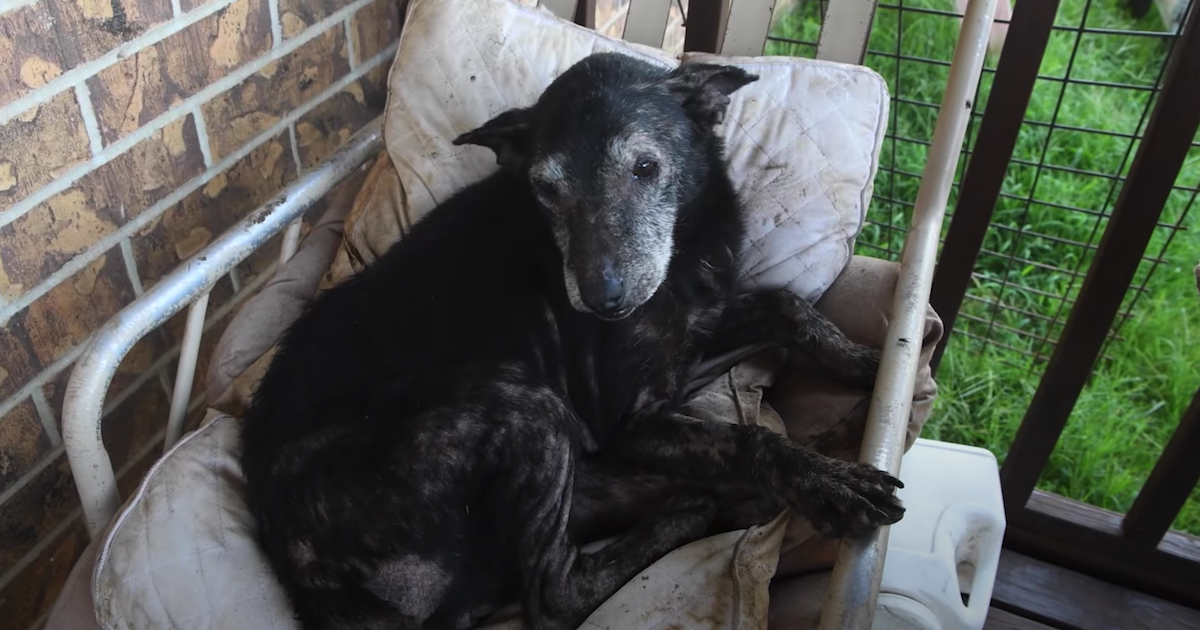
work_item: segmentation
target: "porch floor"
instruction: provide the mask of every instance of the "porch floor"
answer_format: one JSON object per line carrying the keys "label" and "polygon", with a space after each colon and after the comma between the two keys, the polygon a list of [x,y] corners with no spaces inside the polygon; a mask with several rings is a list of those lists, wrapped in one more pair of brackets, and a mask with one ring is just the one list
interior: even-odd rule
{"label": "porch floor", "polygon": [[1080,574],[1006,549],[1002,555],[989,615],[985,630],[1195,630],[1200,629],[1200,611]]}

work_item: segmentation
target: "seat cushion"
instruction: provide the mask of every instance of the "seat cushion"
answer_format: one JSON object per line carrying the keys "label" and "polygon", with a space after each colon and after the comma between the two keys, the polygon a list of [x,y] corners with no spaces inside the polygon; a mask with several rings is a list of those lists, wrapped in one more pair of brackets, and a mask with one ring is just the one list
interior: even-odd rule
{"label": "seat cushion", "polygon": [[619,51],[668,68],[681,63],[707,62],[737,65],[761,78],[734,93],[723,128],[732,179],[746,205],[748,229],[741,259],[741,281],[746,288],[785,287],[814,302],[847,264],[867,210],[886,124],[889,100],[884,79],[866,67],[786,57],[725,57],[687,53],[679,60],[660,50],[613,39],[508,0],[411,1],[397,55],[390,73],[384,133],[395,174],[397,205],[361,206],[374,212],[394,212],[395,216],[350,215],[346,224],[346,246],[331,280],[336,281],[370,263],[426,213],[460,189],[496,171],[495,155],[487,148],[451,145],[453,139],[508,109],[531,105],[554,78],[591,52]]}

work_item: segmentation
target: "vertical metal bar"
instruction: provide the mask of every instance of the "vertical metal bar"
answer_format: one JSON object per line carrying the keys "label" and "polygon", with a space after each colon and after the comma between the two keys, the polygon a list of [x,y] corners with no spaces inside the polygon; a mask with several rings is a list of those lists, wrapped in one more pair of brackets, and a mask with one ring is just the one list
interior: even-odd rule
{"label": "vertical metal bar", "polygon": [[684,52],[699,52],[716,53],[721,50],[730,6],[732,0],[690,0],[688,10],[684,47]]}
{"label": "vertical metal bar", "polygon": [[[957,166],[971,107],[983,67],[996,0],[971,0],[967,7],[914,210],[913,220],[904,247],[881,363],[867,419],[860,460],[896,475],[899,470],[912,401],[925,316],[945,209]],[[884,527],[865,539],[843,539],[818,627],[822,630],[867,630],[873,621],[890,528]]]}
{"label": "vertical metal bar", "polygon": [[210,294],[206,292],[189,307],[172,396],[163,448],[164,455],[179,440],[190,399],[203,329]]}
{"label": "vertical metal bar", "polygon": [[1167,446],[1122,522],[1122,529],[1126,539],[1152,547],[1157,546],[1167,532],[1200,479],[1200,391],[1197,391]]}
{"label": "vertical metal bar", "polygon": [[661,47],[664,39],[672,0],[630,0],[627,19],[623,38],[628,41],[654,47]]}
{"label": "vertical metal bar", "polygon": [[591,29],[595,29],[596,0],[577,0],[574,13],[574,22],[579,25]]}
{"label": "vertical metal bar", "polygon": [[935,372],[953,329],[959,309],[968,289],[979,252],[982,247],[1009,165],[1054,23],[1060,0],[1043,0],[1038,2],[1017,3],[1010,27],[1012,45],[1006,45],[1001,53],[990,93],[990,98],[967,169],[964,174],[956,208],[950,223],[933,281],[931,304],[943,321],[944,334],[932,357],[931,364]]}
{"label": "vertical metal bar", "polygon": [[1055,350],[1000,472],[1008,511],[1025,506],[1084,387],[1160,217],[1200,124],[1200,38],[1196,33],[1197,11],[1191,11],[1170,59],[1164,86],[1099,246]]}
{"label": "vertical metal bar", "polygon": [[279,260],[280,264],[286,263],[297,251],[303,219],[302,217],[296,220],[288,226],[284,234],[281,246]]}
{"label": "vertical metal bar", "polygon": [[865,56],[878,0],[840,0],[828,4],[823,22],[817,50],[816,59],[861,65]]}
{"label": "vertical metal bar", "polygon": [[721,54],[731,56],[757,56],[763,53],[775,6],[775,0],[736,0],[730,7],[728,20],[721,48]]}

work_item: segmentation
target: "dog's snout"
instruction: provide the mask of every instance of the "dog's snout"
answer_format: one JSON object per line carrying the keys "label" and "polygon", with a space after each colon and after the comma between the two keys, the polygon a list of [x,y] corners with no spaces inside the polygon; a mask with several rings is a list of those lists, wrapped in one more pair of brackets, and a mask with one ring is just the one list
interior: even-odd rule
{"label": "dog's snout", "polygon": [[616,270],[611,260],[607,260],[602,263],[601,272],[598,278],[581,286],[581,297],[585,304],[595,313],[602,316],[619,316],[623,314],[623,304],[625,296],[625,289],[623,276]]}

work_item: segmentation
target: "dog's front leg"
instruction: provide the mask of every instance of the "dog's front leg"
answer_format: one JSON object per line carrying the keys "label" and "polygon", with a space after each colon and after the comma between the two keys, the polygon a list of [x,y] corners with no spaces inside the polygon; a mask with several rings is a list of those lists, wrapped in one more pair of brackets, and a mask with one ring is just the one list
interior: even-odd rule
{"label": "dog's front leg", "polygon": [[832,375],[850,384],[869,389],[873,387],[880,357],[879,351],[850,340],[842,331],[812,305],[789,290],[773,289],[741,295],[724,309],[711,341],[706,345],[706,352],[711,355],[718,355],[744,347],[766,342],[805,352]]}
{"label": "dog's front leg", "polygon": [[864,464],[834,459],[802,446],[766,428],[697,420],[673,412],[665,405],[631,418],[623,431],[606,446],[607,453],[665,473],[713,482],[738,481],[754,485],[766,496],[775,498],[809,520],[820,533],[828,537],[865,535],[879,527],[897,522],[905,512],[893,492],[903,483],[884,472]]}

